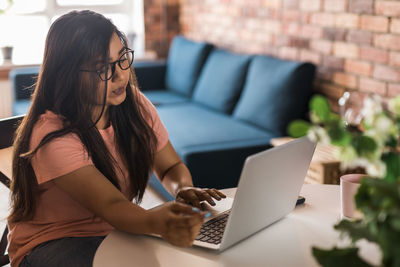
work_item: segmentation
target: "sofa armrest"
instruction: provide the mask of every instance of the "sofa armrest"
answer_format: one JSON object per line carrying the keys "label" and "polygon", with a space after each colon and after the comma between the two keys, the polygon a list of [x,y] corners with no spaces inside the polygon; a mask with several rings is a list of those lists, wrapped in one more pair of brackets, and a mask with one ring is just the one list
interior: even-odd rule
{"label": "sofa armrest", "polygon": [[134,62],[134,67],[139,86],[142,91],[151,90],[156,90],[165,89],[166,60],[159,60],[151,61],[144,61]]}
{"label": "sofa armrest", "polygon": [[266,145],[259,145],[246,147],[209,151],[201,151],[191,152],[183,156],[183,160],[189,169],[193,179],[194,186],[205,188],[214,188],[221,189],[235,187],[237,186],[244,163],[248,156],[254,154],[272,147],[271,145],[264,144]]}

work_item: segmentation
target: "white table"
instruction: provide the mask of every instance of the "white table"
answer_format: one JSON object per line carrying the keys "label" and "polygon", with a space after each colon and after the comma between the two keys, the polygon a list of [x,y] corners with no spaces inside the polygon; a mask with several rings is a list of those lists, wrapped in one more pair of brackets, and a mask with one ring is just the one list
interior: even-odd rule
{"label": "white table", "polygon": [[[311,254],[311,247],[316,246],[326,248],[345,242],[339,240],[339,233],[333,229],[333,225],[340,219],[339,185],[304,185],[300,193],[307,198],[305,204],[296,207],[294,211],[283,219],[221,253],[195,247],[189,248],[180,248],[173,246],[162,240],[153,237],[133,235],[115,230],[108,235],[97,250],[94,260],[94,267],[133,266],[157,267],[162,266],[188,266],[193,267],[216,266],[220,267],[225,266],[229,267],[242,266],[319,266]],[[378,264],[380,257],[379,249],[370,243],[362,242],[357,244],[361,249],[361,256],[374,264]],[[160,201],[153,195],[149,194],[145,197],[144,206],[154,204],[153,201]],[[233,197],[236,189],[227,189],[223,192]]]}

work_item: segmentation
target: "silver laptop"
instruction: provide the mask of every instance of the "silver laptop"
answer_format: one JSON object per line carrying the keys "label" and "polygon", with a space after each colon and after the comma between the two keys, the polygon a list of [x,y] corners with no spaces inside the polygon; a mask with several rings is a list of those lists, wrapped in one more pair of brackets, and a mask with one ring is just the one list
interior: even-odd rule
{"label": "silver laptop", "polygon": [[233,201],[231,209],[212,217],[204,223],[197,238],[194,243],[194,245],[222,251],[277,221],[291,212],[294,208],[312,158],[316,145],[315,143],[310,141],[307,137],[302,137],[283,145],[249,156],[246,160],[241,175],[235,197]]}

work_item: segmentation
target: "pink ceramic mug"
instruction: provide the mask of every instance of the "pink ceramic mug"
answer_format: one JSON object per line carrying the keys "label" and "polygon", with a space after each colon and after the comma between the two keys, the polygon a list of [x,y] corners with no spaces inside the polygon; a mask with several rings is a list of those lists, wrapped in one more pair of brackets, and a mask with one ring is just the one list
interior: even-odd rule
{"label": "pink ceramic mug", "polygon": [[360,214],[356,210],[355,202],[354,197],[360,185],[360,182],[363,177],[367,175],[363,174],[348,174],[340,177],[340,188],[341,210],[341,215],[350,218],[360,218]]}

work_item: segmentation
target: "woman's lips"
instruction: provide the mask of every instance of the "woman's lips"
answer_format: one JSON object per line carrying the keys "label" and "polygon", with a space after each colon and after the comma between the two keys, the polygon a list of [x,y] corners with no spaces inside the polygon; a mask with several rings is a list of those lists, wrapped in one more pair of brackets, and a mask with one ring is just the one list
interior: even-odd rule
{"label": "woman's lips", "polygon": [[117,89],[112,91],[114,93],[112,94],[119,95],[120,95],[124,93],[125,89],[124,87],[121,87]]}

